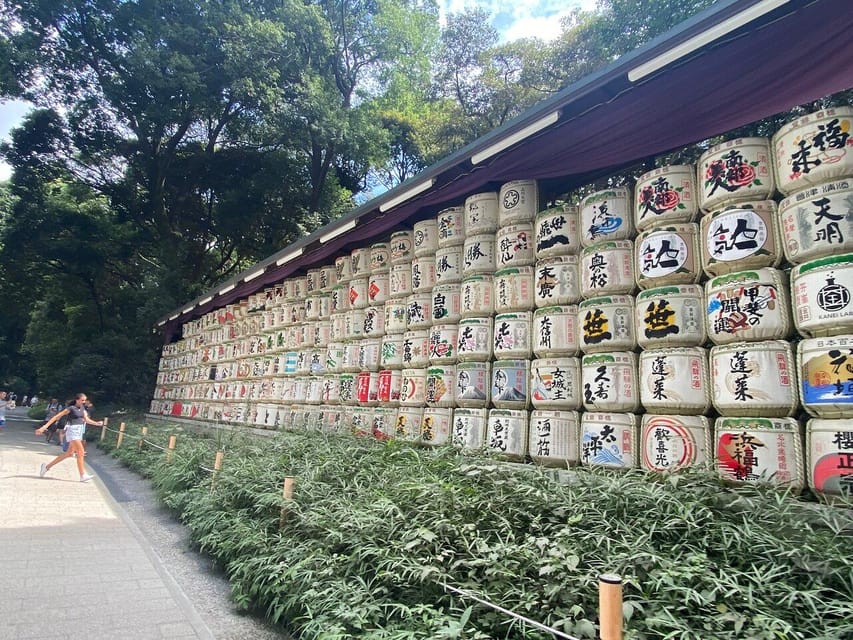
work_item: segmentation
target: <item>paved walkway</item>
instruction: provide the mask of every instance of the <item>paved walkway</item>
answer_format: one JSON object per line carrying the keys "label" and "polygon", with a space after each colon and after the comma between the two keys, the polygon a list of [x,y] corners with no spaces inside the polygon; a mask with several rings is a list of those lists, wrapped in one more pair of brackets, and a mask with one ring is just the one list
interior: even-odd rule
{"label": "paved walkway", "polygon": [[[231,608],[227,603],[191,602],[151,543],[150,531],[144,534],[104,485],[111,485],[116,494],[116,475],[108,470],[112,461],[89,444],[92,465],[86,467],[96,478],[88,483],[80,483],[74,459],[68,459],[51,469],[46,477],[38,478],[39,464],[50,461],[61,449],[32,433],[39,423],[25,419],[21,408],[7,416],[6,428],[0,435],[0,618],[0,639],[100,640],[193,639],[282,637],[261,629],[258,622],[249,620],[249,626],[258,625],[257,631],[230,628],[213,633],[198,612],[212,606],[218,611]],[[166,551],[166,555],[188,553],[173,543]],[[180,560],[171,565],[182,571]]]}

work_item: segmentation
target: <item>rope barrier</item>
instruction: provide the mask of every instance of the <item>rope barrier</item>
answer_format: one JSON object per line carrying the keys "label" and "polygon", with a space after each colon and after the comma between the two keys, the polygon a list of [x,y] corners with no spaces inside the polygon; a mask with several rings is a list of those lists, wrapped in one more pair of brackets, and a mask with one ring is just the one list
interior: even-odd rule
{"label": "rope barrier", "polygon": [[557,637],[567,640],[581,640],[552,628],[493,603],[487,601],[470,592],[445,584],[441,585],[446,589],[465,598],[471,599],[477,602],[534,627],[552,634]]}

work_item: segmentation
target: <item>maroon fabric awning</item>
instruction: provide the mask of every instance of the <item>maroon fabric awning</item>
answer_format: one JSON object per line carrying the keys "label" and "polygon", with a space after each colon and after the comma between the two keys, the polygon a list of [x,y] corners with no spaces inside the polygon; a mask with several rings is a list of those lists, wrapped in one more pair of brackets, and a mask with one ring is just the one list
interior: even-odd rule
{"label": "maroon fabric awning", "polygon": [[[258,264],[251,271],[266,267],[264,275],[245,283],[237,276],[234,289],[166,323],[166,341],[170,340],[178,325],[278,282],[291,275],[324,264],[353,247],[380,240],[396,227],[404,226],[464,201],[465,197],[515,179],[538,179],[547,187],[562,192],[587,184],[593,177],[723,133],[793,107],[853,87],[853,11],[850,0],[789,0],[778,8],[632,84],[628,71],[759,2],[739,0],[719,4],[638,50],[621,58],[608,68],[573,85],[526,112],[506,126],[487,135],[411,179],[409,185],[433,179],[433,187],[409,201],[382,214],[378,207],[406,185],[355,210],[348,218],[358,218],[356,228],[322,245],[317,239],[339,221]],[[470,155],[553,111],[560,111],[559,121],[474,167]],[[276,267],[275,259],[297,246],[305,251],[299,259]]]}

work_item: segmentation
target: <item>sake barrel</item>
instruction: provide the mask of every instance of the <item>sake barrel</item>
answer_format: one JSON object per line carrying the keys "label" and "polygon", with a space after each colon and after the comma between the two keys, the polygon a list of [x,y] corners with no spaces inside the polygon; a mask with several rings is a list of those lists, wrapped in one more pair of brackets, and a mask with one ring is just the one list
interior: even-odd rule
{"label": "sake barrel", "polygon": [[585,466],[621,469],[637,468],[637,416],[631,413],[614,413],[588,412],[582,414],[581,419],[579,439],[580,451],[580,463]]}
{"label": "sake barrel", "polygon": [[463,247],[463,259],[462,272],[463,278],[469,276],[477,274],[493,274],[496,268],[496,240],[494,232],[486,234],[468,235],[465,240]]}
{"label": "sake barrel", "polygon": [[798,265],[791,271],[791,284],[793,303],[793,318],[797,330],[803,337],[816,337],[853,332],[853,277],[853,254],[844,254],[823,258]]}
{"label": "sake barrel", "polygon": [[410,330],[417,330],[428,329],[432,323],[432,293],[425,293],[423,294],[414,294],[407,298],[407,328]]}
{"label": "sake barrel", "polygon": [[757,415],[769,417],[792,416],[798,406],[796,387],[796,374],[791,346],[788,342],[778,340],[750,343],[736,343],[712,347],[710,354],[713,405],[724,416],[742,416]]}
{"label": "sake barrel", "polygon": [[359,346],[358,365],[360,370],[378,371],[380,367],[380,340],[377,338],[368,338],[358,341]]}
{"label": "sake barrel", "polygon": [[635,245],[636,255],[635,271],[638,285],[641,289],[670,285],[699,283],[702,273],[699,245],[699,226],[693,222],[674,225],[649,228],[638,235]]}
{"label": "sake barrel", "polygon": [[671,165],[654,169],[640,176],[637,180],[634,191],[635,195],[633,210],[636,228],[640,231],[656,226],[692,222],[699,213],[695,180],[695,168],[691,165]]}
{"label": "sake barrel", "polygon": [[341,370],[344,372],[349,372],[354,373],[360,370],[359,358],[360,356],[360,340],[351,340],[343,343],[343,356],[341,362]]}
{"label": "sake barrel", "polygon": [[309,295],[305,300],[305,318],[309,321],[317,320],[320,315],[320,310],[319,295]]}
{"label": "sake barrel", "polygon": [[800,400],[805,410],[812,416],[822,418],[853,418],[853,333],[831,337],[803,339],[798,345],[797,360],[800,377]]}
{"label": "sake barrel", "polygon": [[577,325],[578,309],[576,305],[546,307],[538,309],[533,313],[533,325],[532,346],[534,354],[538,357],[577,355],[579,349]]}
{"label": "sake barrel", "polygon": [[422,330],[416,331],[409,331],[404,334],[403,349],[402,353],[403,367],[408,368],[425,367],[428,365],[429,341],[429,331]]}
{"label": "sake barrel", "polygon": [[331,337],[331,321],[327,320],[315,322],[314,329],[314,336],[313,345],[316,347],[326,347]]}
{"label": "sake barrel", "polygon": [[438,226],[436,218],[429,218],[413,224],[413,252],[416,257],[420,257],[433,256],[438,248]]}
{"label": "sake barrel", "polygon": [[501,313],[509,311],[526,311],[535,307],[533,280],[533,267],[525,266],[501,270],[495,273],[494,279],[495,289],[495,301],[494,305],[496,313]]}
{"label": "sake barrel", "polygon": [[539,209],[538,185],[536,180],[523,179],[502,184],[499,194],[498,226],[501,227],[518,222],[533,222]]}
{"label": "sake barrel", "polygon": [[440,247],[437,251],[435,257],[436,283],[443,284],[461,282],[462,276],[463,257],[464,247],[460,245],[445,247]]}
{"label": "sake barrel", "polygon": [[464,227],[466,236],[481,234],[494,234],[498,227],[498,192],[484,192],[475,194],[466,198],[464,205]]}
{"label": "sake barrel", "polygon": [[352,276],[352,258],[351,254],[336,257],[334,262],[336,283],[347,282]]}
{"label": "sake barrel", "polygon": [[333,263],[332,265],[326,265],[320,268],[319,281],[319,290],[324,293],[330,292],[332,287],[337,283],[337,274],[336,267]]}
{"label": "sake barrel", "polygon": [[775,177],[772,164],[772,156],[769,139],[762,137],[746,137],[725,141],[711,147],[700,157],[697,167],[697,182],[700,208],[708,213],[727,203],[769,199],[773,196],[775,189]]}
{"label": "sake barrel", "polygon": [[799,118],[781,127],[772,138],[777,187],[785,196],[812,185],[853,176],[853,155],[849,141],[853,116],[853,106],[840,106],[812,113]]}
{"label": "sake barrel", "polygon": [[318,296],[319,316],[319,320],[329,320],[331,313],[331,293],[322,293]]}
{"label": "sake barrel", "polygon": [[370,247],[370,275],[375,273],[388,271],[390,267],[390,246],[388,242],[373,243]]}
{"label": "sake barrel", "polygon": [[598,297],[582,301],[577,307],[576,338],[579,349],[585,353],[591,353],[609,351],[627,351],[635,349],[637,344],[634,322],[634,297],[615,295]]}
{"label": "sake barrel", "polygon": [[419,293],[427,293],[431,292],[436,283],[436,268],[434,255],[413,258],[411,265],[411,284],[412,292]]}
{"label": "sake barrel", "polygon": [[567,255],[539,260],[535,266],[534,278],[535,292],[534,299],[536,307],[544,307],[558,305],[574,304],[581,300],[580,274],[580,261],[577,255]]}
{"label": "sake barrel", "polygon": [[638,410],[640,406],[637,359],[636,354],[624,351],[585,355],[581,360],[581,377],[584,408],[588,411],[623,412],[633,412]]}
{"label": "sake barrel", "polygon": [[430,364],[452,364],[456,362],[457,345],[458,337],[458,324],[436,324],[431,327],[429,335],[429,347],[428,356]]}
{"label": "sake barrel", "polygon": [[523,461],[527,451],[528,427],[528,412],[524,410],[502,409],[490,409],[489,414],[485,442],[486,451],[506,457],[506,459],[516,461]]}
{"label": "sake barrel", "polygon": [[496,408],[519,409],[526,409],[528,405],[529,373],[529,360],[498,360],[492,363],[491,401]]}
{"label": "sake barrel", "polygon": [[634,234],[634,227],[631,211],[631,200],[630,191],[623,187],[595,191],[582,200],[580,208],[580,233],[581,243],[586,247],[605,241],[630,239]]}
{"label": "sake barrel", "polygon": [[454,397],[456,381],[456,369],[454,365],[432,365],[432,363],[426,371],[424,398],[425,403],[429,406],[448,407],[454,407]]}
{"label": "sake barrel", "polygon": [[675,347],[644,350],[639,357],[640,400],[647,412],[654,414],[674,414],[697,415],[707,413],[711,407],[711,389],[707,351],[700,347]]}
{"label": "sake barrel", "polygon": [[710,420],[705,416],[693,415],[660,415],[646,414],[642,416],[640,443],[640,464],[645,470],[659,473],[676,471],[689,467],[698,467],[708,465],[712,456]]}
{"label": "sake barrel", "polygon": [[640,292],[636,297],[635,308],[635,325],[638,345],[645,349],[660,346],[698,346],[704,343],[707,336],[704,311],[705,299],[701,285],[679,285],[675,286],[651,288]]}
{"label": "sake barrel", "polygon": [[350,309],[362,309],[369,305],[370,301],[368,294],[369,279],[366,277],[356,277],[351,280],[349,284],[349,305]]}
{"label": "sake barrel", "polygon": [[577,411],[536,410],[531,413],[529,425],[528,454],[535,463],[551,467],[567,468],[578,464],[580,459],[579,450],[579,439],[580,415]]}
{"label": "sake barrel", "polygon": [[333,314],[331,317],[331,322],[330,339],[333,341],[342,341],[346,339],[347,312]]}
{"label": "sake barrel", "polygon": [[806,463],[809,486],[815,491],[826,496],[842,496],[849,500],[853,486],[853,423],[849,420],[832,420],[815,418],[808,421],[806,429]]}
{"label": "sake barrel", "polygon": [[579,253],[581,247],[579,229],[579,210],[577,206],[564,204],[559,206],[547,209],[537,214],[535,224],[535,243],[537,260]]}
{"label": "sake barrel", "polygon": [[798,422],[792,418],[720,417],[715,420],[715,464],[720,475],[726,480],[737,482],[768,483],[797,489],[805,487],[804,462],[801,428]]}
{"label": "sake barrel", "polygon": [[794,193],[779,204],[779,219],[785,256],[792,263],[797,264],[828,256],[853,252],[853,179],[843,179],[811,186]]}
{"label": "sake barrel", "polygon": [[340,384],[340,403],[346,405],[353,405],[357,402],[356,395],[356,376],[352,373],[349,372],[340,374],[339,378]]}
{"label": "sake barrel", "polygon": [[507,268],[533,265],[536,259],[535,252],[535,247],[532,222],[516,222],[518,223],[500,227],[495,235],[496,257],[496,269],[503,269]]}
{"label": "sake barrel", "polygon": [[371,272],[371,249],[367,247],[361,247],[353,250],[350,255],[351,259],[351,278],[367,278]]}
{"label": "sake barrel", "polygon": [[[295,278],[288,278],[283,281],[284,289],[284,294],[285,302],[291,302],[297,300],[295,289],[296,285]],[[223,316],[223,322],[224,320],[224,314]]]}
{"label": "sake barrel", "polygon": [[345,339],[349,340],[361,338],[364,334],[364,321],[366,314],[366,308],[360,309],[353,309],[344,313],[345,321]]}
{"label": "sake barrel", "polygon": [[460,292],[461,300],[461,318],[491,316],[494,312],[494,297],[495,292],[494,277],[490,275],[477,275],[464,278],[461,284]]}
{"label": "sake barrel", "polygon": [[455,405],[462,407],[484,407],[488,405],[490,399],[491,385],[491,362],[459,362],[456,366],[455,397]]}
{"label": "sake barrel", "polygon": [[380,367],[387,369],[398,369],[403,367],[403,354],[404,334],[386,334],[382,339],[380,347]]}
{"label": "sake barrel", "polygon": [[340,400],[340,374],[329,374],[324,377],[321,392],[321,401],[326,404],[337,404]]}
{"label": "sake barrel", "polygon": [[488,410],[484,408],[456,408],[453,413],[453,424],[451,434],[451,444],[456,447],[467,452],[479,451],[484,445],[487,422]]}
{"label": "sake barrel", "polygon": [[491,359],[493,352],[492,348],[493,334],[493,321],[491,317],[462,318],[458,323],[457,346],[457,360],[462,361],[486,361]]}
{"label": "sake barrel", "polygon": [[766,268],[758,270],[733,273],[710,280],[706,283],[707,325],[710,340],[719,345],[739,341],[754,341],[787,338],[791,331],[791,312],[785,274],[777,269]]}
{"label": "sake barrel", "polygon": [[432,324],[445,323],[453,323],[458,322],[461,318],[461,283],[451,283],[449,284],[438,284],[433,288],[432,295]]}
{"label": "sake barrel", "polygon": [[422,368],[416,369],[403,369],[400,396],[400,406],[423,406],[425,402],[425,391],[427,370]]}
{"label": "sake barrel", "polygon": [[516,312],[496,315],[494,320],[493,349],[495,358],[530,358],[532,354],[531,336],[532,312]]}
{"label": "sake barrel", "polygon": [[394,428],[397,421],[398,413],[398,409],[394,407],[386,407],[380,406],[373,411],[372,434],[374,438],[381,440],[387,440],[393,437],[394,433]]}
{"label": "sake barrel", "polygon": [[533,406],[538,409],[577,409],[581,407],[581,371],[579,358],[571,357],[562,357],[558,358],[542,358],[532,360],[530,365],[531,371],[531,388],[530,395]]}
{"label": "sake barrel", "polygon": [[362,371],[357,374],[356,381],[356,398],[359,405],[364,406],[376,406],[378,403],[379,377],[378,371]]}
{"label": "sake barrel", "polygon": [[412,265],[411,261],[400,263],[392,264],[389,273],[389,297],[393,299],[398,299],[405,298],[413,293],[412,270]]}
{"label": "sake barrel", "polygon": [[604,295],[632,294],[636,287],[634,271],[634,246],[631,240],[618,240],[601,242],[584,248],[581,255],[580,277],[581,281],[581,293],[584,298],[589,298]]}
{"label": "sake barrel", "polygon": [[711,277],[733,272],[764,267],[777,267],[781,261],[783,252],[775,202],[768,200],[742,203],[718,210],[704,217],[701,222],[701,243],[703,270]]}
{"label": "sake barrel", "polygon": [[441,446],[448,443],[449,439],[452,422],[452,416],[453,412],[451,408],[441,407],[428,407],[424,409],[421,430],[421,440],[423,444],[434,446]]}
{"label": "sake barrel", "polygon": [[400,334],[405,332],[407,328],[407,301],[399,300],[390,300],[385,302],[383,307],[384,323],[384,329],[386,334]]}
{"label": "sake barrel", "polygon": [[[338,433],[342,432],[345,419],[345,412],[343,407],[325,407],[323,410],[323,424],[320,430],[326,433]],[[280,412],[280,419],[282,424],[286,424],[286,419],[282,417]]]}
{"label": "sake barrel", "polygon": [[464,208],[460,206],[447,208],[437,213],[437,231],[438,237],[436,255],[441,248],[463,245],[465,236],[464,221]]}
{"label": "sake barrel", "polygon": [[367,307],[364,311],[363,330],[363,334],[368,337],[379,338],[385,334],[385,311],[384,306],[375,306]]}
{"label": "sake barrel", "polygon": [[331,342],[327,345],[326,354],[326,370],[333,373],[338,373],[342,372],[345,347],[344,342]]}
{"label": "sake barrel", "polygon": [[401,406],[398,411],[397,419],[394,425],[394,437],[401,440],[411,442],[418,442],[421,436],[421,432],[423,415],[423,408],[417,407],[405,407]]}
{"label": "sake barrel", "polygon": [[306,293],[309,294],[319,293],[320,287],[320,268],[314,268],[307,271],[305,282],[306,286]]}
{"label": "sake barrel", "polygon": [[369,277],[367,295],[368,293],[368,304],[373,305],[381,305],[390,298],[390,274],[389,270],[372,272]]}
{"label": "sake barrel", "polygon": [[396,264],[409,264],[414,256],[414,234],[412,230],[399,230],[391,233],[390,240],[390,261],[392,266]]}
{"label": "sake barrel", "polygon": [[378,398],[380,405],[397,406],[400,402],[402,383],[402,371],[398,370],[384,369],[379,371],[379,375]]}

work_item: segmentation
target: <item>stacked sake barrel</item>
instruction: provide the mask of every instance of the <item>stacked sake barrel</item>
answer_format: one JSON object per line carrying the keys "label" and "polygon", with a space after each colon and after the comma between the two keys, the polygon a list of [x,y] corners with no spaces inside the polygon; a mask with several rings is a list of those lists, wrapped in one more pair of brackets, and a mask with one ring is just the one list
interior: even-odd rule
{"label": "stacked sake barrel", "polygon": [[805,434],[808,483],[815,491],[826,494],[850,494],[853,489],[853,300],[853,166],[851,130],[853,108],[846,107],[809,114],[782,127],[772,139],[778,190],[786,197],[779,203],[779,216],[785,256],[791,265],[791,288],[794,326],[802,339],[797,346],[797,369],[799,376],[799,401],[809,416]]}

